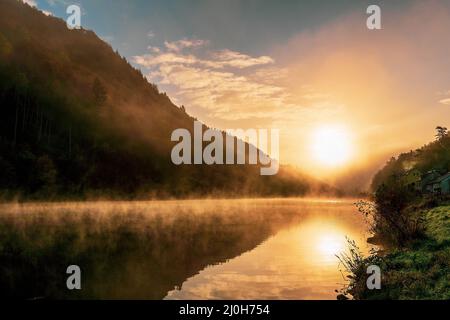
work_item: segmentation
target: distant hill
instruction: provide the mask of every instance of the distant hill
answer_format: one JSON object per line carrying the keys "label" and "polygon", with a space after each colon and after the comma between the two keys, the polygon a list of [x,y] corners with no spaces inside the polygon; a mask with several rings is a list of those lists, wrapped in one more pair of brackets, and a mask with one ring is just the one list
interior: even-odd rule
{"label": "distant hill", "polygon": [[392,157],[386,164],[374,177],[370,188],[375,191],[384,183],[392,177],[397,177],[405,175],[409,171],[416,170],[423,175],[431,171],[435,171],[441,174],[444,174],[450,171],[450,137],[446,129],[447,128],[437,127],[437,131],[436,140],[416,150],[412,150],[408,152],[400,154],[398,157]]}
{"label": "distant hill", "polygon": [[327,193],[334,192],[330,187],[294,170],[283,167],[277,176],[261,177],[257,166],[174,166],[170,160],[170,151],[174,145],[169,138],[175,128],[193,128],[194,119],[172,103],[167,94],[159,92],[156,85],[148,83],[145,77],[92,31],[82,30],[69,30],[61,19],[50,17],[16,0],[1,0],[0,5],[0,172],[0,191],[4,197],[11,197],[18,194],[25,198],[62,198],[110,197],[117,198],[178,197],[216,195],[304,195],[312,192]]}

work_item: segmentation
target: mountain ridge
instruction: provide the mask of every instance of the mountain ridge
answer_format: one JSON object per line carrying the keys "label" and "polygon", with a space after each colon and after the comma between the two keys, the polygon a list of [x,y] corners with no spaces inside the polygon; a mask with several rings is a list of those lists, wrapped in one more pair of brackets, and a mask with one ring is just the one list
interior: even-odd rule
{"label": "mountain ridge", "polygon": [[1,193],[7,198],[18,194],[23,198],[50,199],[64,197],[84,198],[89,197],[135,198],[219,195],[253,196],[302,195],[313,193],[336,193],[334,189],[293,169],[282,167],[276,177],[260,177],[258,166],[245,165],[221,166],[174,166],[170,160],[170,151],[174,144],[169,140],[173,130],[180,128],[191,130],[195,119],[174,104],[166,94],[159,91],[156,85],[148,82],[144,75],[90,30],[69,30],[62,19],[47,16],[38,10],[15,0],[5,0],[0,3],[0,122],[0,168],[4,174],[0,182]]}

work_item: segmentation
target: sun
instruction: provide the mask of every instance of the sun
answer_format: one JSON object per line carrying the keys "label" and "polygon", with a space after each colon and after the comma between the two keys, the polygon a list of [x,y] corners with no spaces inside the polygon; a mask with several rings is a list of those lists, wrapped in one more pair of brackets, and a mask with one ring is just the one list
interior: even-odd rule
{"label": "sun", "polygon": [[322,126],[318,128],[313,132],[311,146],[313,158],[322,165],[329,167],[336,167],[344,165],[349,161],[352,155],[353,149],[350,133],[344,126],[332,125],[327,126]]}

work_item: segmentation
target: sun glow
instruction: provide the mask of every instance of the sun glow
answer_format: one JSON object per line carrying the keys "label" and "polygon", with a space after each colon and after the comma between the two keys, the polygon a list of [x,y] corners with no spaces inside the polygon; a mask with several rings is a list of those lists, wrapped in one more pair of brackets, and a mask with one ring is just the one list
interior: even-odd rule
{"label": "sun glow", "polygon": [[321,254],[334,256],[338,254],[345,249],[345,245],[343,239],[343,237],[340,237],[336,235],[323,235],[318,239],[317,243],[317,247]]}
{"label": "sun glow", "polygon": [[350,135],[347,129],[341,126],[323,126],[315,130],[312,137],[311,147],[313,158],[322,165],[330,167],[337,167],[346,164],[352,156],[353,148]]}

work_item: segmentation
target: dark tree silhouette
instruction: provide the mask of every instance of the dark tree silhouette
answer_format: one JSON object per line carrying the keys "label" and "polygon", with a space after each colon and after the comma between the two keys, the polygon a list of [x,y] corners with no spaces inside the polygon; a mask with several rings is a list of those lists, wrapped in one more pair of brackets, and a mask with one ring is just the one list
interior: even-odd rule
{"label": "dark tree silhouette", "polygon": [[435,137],[437,138],[435,139],[439,141],[447,137],[448,133],[448,129],[445,127],[437,126],[436,129],[437,132]]}
{"label": "dark tree silhouette", "polygon": [[95,103],[100,106],[104,105],[107,99],[107,92],[104,86],[98,78],[95,78],[92,89],[94,97]]}
{"label": "dark tree silhouette", "polygon": [[[23,199],[72,198],[81,198],[92,195],[131,199],[137,198],[218,194],[243,195],[303,195],[308,192],[334,190],[294,169],[282,167],[278,175],[271,177],[260,177],[259,166],[174,166],[169,155],[174,145],[168,138],[176,128],[193,128],[194,119],[185,110],[174,105],[166,94],[160,93],[156,85],[151,83],[127,61],[96,36],[94,32],[85,30],[69,31],[64,20],[49,17],[17,0],[0,0],[0,196],[14,197],[18,193]],[[64,72],[75,69],[80,72]]]}

